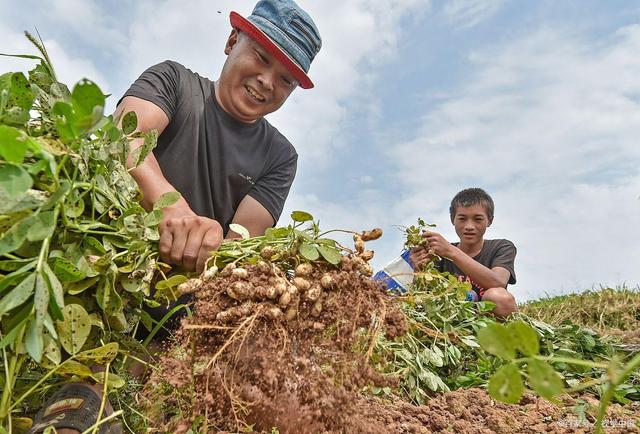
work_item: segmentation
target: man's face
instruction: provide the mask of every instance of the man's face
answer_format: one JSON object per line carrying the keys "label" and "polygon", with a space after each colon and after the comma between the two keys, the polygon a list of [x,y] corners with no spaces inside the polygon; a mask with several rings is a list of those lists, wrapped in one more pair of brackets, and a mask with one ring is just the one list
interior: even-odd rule
{"label": "man's face", "polygon": [[234,30],[229,37],[225,50],[228,57],[224,65],[216,87],[216,94],[221,105],[230,115],[242,122],[251,123],[268,114],[277,110],[286,100],[298,84],[291,73],[265,49],[247,35],[241,34]]}
{"label": "man's face", "polygon": [[487,228],[491,223],[488,218],[485,206],[481,204],[476,204],[468,207],[457,207],[453,220],[455,230],[460,239],[461,243],[466,244],[474,244],[479,242],[482,240]]}

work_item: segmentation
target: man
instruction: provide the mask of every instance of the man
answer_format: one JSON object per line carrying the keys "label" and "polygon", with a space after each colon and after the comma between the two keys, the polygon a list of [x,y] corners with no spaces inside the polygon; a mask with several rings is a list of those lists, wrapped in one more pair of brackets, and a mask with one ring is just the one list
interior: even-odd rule
{"label": "man", "polygon": [[508,284],[516,284],[514,266],[516,248],[511,241],[504,239],[484,239],[484,234],[493,221],[494,215],[494,203],[491,197],[481,188],[468,188],[457,193],[451,201],[450,212],[451,221],[460,240],[459,242],[449,243],[441,234],[427,230],[423,235],[428,242],[428,249],[424,247],[415,248],[410,254],[410,261],[417,270],[435,254],[442,258],[436,266],[441,271],[448,272],[471,283],[474,294],[473,300],[489,300],[496,304],[493,313],[499,317],[505,317],[517,310],[515,297],[506,290]]}
{"label": "man", "polygon": [[[115,116],[136,111],[139,131],[157,130],[159,134],[158,146],[140,165],[131,171],[143,194],[143,206],[148,209],[166,192],[177,191],[183,196],[176,204],[163,209],[159,246],[161,259],[189,270],[202,271],[210,252],[218,248],[224,237],[230,237],[229,223],[239,223],[253,236],[261,235],[278,220],[296,172],[297,154],[287,139],[265,120],[264,116],[277,110],[297,87],[310,88],[314,86],[307,74],[311,63],[321,47],[319,32],[310,16],[291,0],[260,0],[246,19],[234,11],[230,15],[232,30],[224,50],[227,57],[218,79],[214,82],[195,74],[176,62],[167,61],[151,67],[141,75],[120,100]],[[62,388],[47,402],[36,419],[32,433],[41,432],[46,426],[53,425],[60,434],[82,432],[95,423],[99,410],[101,387],[76,383]],[[117,426],[104,426],[104,432],[119,432]],[[142,138],[131,143],[132,150],[142,145]],[[105,412],[112,413],[110,404]]]}

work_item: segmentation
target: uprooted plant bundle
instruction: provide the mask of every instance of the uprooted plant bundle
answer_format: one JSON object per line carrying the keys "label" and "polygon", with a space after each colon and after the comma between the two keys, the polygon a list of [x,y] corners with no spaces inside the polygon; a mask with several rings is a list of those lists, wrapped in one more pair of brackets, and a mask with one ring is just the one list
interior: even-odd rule
{"label": "uprooted plant bundle", "polygon": [[[269,431],[275,426],[282,432],[318,432],[342,430],[363,431],[352,414],[359,391],[366,385],[392,386],[395,379],[385,377],[373,370],[368,362],[379,334],[392,338],[404,332],[406,325],[403,314],[395,307],[389,295],[370,278],[372,271],[367,262],[373,253],[364,249],[364,242],[378,237],[381,231],[370,231],[354,235],[356,249],[343,255],[325,254],[340,247],[330,240],[319,236],[316,224],[305,231],[294,226],[267,231],[266,240],[282,239],[288,241],[254,250],[245,249],[244,259],[225,263],[226,251],[215,252],[210,267],[192,286],[186,281],[181,291],[194,291],[193,315],[183,320],[175,342],[161,360],[159,369],[153,373],[144,393],[145,412],[153,421],[154,428],[169,432],[198,432],[254,430]],[[294,212],[294,220],[308,220],[310,216]],[[237,241],[237,251],[242,251],[242,243],[250,240]]]}
{"label": "uprooted plant bundle", "polygon": [[[42,393],[69,379],[92,379],[118,388],[124,383],[108,366],[132,349],[142,349],[130,337],[138,326],[153,327],[152,321],[142,308],[144,304],[159,305],[150,295],[151,282],[159,266],[157,262],[158,223],[161,217],[160,209],[178,199],[177,193],[164,196],[149,213],[139,205],[140,191],[125,167],[130,139],[144,136],[144,145],[131,156],[135,163],[140,163],[155,145],[156,132],[136,133],[136,113],[127,113],[119,127],[115,119],[103,115],[105,96],[96,84],[84,79],[71,90],[57,80],[53,67],[41,42],[28,35],[43,56],[20,56],[40,61],[28,74],[10,72],[0,76],[0,356],[2,363],[0,413],[0,431],[17,432],[31,423],[25,416],[39,406]],[[91,369],[95,364],[106,366],[108,375]]]}

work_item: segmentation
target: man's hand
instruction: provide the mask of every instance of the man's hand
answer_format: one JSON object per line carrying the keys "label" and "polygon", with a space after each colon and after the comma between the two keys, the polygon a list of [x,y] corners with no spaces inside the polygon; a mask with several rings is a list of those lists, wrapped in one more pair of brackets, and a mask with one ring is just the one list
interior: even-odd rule
{"label": "man's hand", "polygon": [[447,258],[451,258],[453,251],[456,248],[446,240],[443,236],[438,233],[429,231],[424,231],[423,237],[428,241],[429,249],[431,252],[441,257]]}
{"label": "man's hand", "polygon": [[223,238],[223,230],[220,224],[215,220],[197,215],[184,203],[179,203],[163,209],[163,219],[159,226],[160,236],[159,247],[161,259],[166,262],[182,266],[189,270],[203,271],[206,260],[210,257],[211,253],[219,248]]}
{"label": "man's hand", "polygon": [[432,254],[426,248],[421,246],[422,247],[417,247],[411,250],[410,255],[410,260],[415,270],[419,270],[422,269],[423,265],[432,259]]}

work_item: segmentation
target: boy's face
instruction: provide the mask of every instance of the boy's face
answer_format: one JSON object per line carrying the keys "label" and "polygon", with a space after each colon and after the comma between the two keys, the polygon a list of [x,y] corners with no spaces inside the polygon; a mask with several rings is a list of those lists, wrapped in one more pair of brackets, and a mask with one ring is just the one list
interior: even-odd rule
{"label": "boy's face", "polygon": [[487,228],[491,223],[488,218],[485,206],[481,204],[477,204],[467,207],[457,207],[454,215],[453,222],[456,232],[460,239],[461,243],[466,244],[474,244],[482,241],[485,232]]}
{"label": "boy's face", "polygon": [[242,122],[251,123],[272,112],[276,111],[286,100],[297,85],[296,81],[288,70],[266,50],[247,35],[240,34],[234,29],[228,39],[225,51],[228,57],[224,65],[216,88],[218,100],[224,109],[232,116]]}

